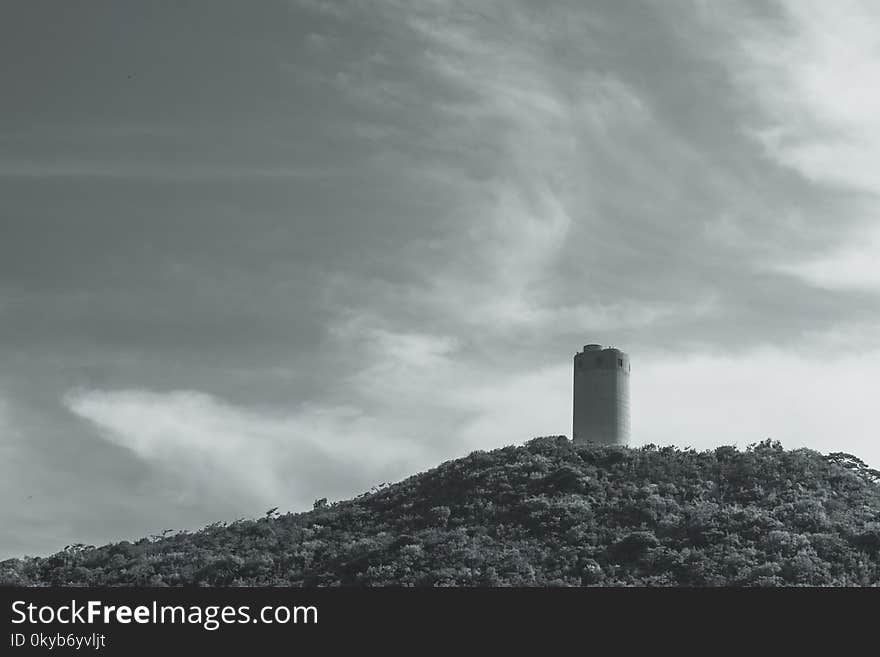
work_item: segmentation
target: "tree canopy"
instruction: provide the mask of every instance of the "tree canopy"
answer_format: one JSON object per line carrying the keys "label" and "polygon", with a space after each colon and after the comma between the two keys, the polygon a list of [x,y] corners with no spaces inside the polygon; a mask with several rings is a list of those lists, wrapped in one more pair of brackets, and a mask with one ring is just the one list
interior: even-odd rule
{"label": "tree canopy", "polygon": [[309,512],[278,515],[275,509],[258,519],[213,524],[199,531],[119,542],[99,547],[75,545],[48,557],[28,557],[0,562],[0,583],[8,585],[77,585],[480,586],[775,586],[806,585],[859,586],[880,584],[880,474],[854,456],[842,452],[825,456],[807,449],[784,450],[779,443],[767,440],[742,450],[727,446],[708,451],[662,447],[576,446],[561,436],[534,439],[522,446],[475,452],[393,485],[378,487],[352,500],[330,503],[321,498]]}

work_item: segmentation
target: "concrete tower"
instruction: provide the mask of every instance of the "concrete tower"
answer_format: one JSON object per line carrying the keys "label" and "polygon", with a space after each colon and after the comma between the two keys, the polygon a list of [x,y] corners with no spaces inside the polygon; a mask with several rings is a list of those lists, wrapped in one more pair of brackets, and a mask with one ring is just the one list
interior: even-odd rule
{"label": "concrete tower", "polygon": [[604,348],[600,345],[590,344],[574,356],[573,437],[573,442],[579,444],[590,442],[609,444],[627,444],[630,434],[629,384],[630,374],[630,363],[628,355],[613,347]]}

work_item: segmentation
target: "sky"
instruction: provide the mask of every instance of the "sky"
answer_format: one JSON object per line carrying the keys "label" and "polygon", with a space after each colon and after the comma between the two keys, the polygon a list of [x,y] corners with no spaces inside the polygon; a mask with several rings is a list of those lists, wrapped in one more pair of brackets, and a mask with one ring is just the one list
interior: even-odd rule
{"label": "sky", "polygon": [[12,0],[0,14],[0,557],[47,554],[73,543],[99,544],[262,515],[269,509],[306,511],[316,498],[345,499],[476,450],[522,443],[538,435],[571,435],[572,355],[590,342],[620,347],[632,357],[632,442],[706,449],[773,438],[787,447],[849,452],[880,468],[875,399],[880,368],[880,8],[873,2],[671,0],[667,1],[299,0],[258,2],[99,0],[83,3]]}

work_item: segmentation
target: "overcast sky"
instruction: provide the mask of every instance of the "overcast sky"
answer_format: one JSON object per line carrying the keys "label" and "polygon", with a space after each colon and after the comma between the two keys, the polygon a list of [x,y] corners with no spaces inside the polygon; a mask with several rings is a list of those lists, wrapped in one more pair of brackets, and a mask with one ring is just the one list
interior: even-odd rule
{"label": "overcast sky", "polygon": [[304,511],[316,498],[343,499],[470,452],[571,431],[571,356],[586,343],[613,344],[632,355],[633,441],[705,448],[777,438],[787,447],[850,452],[880,467],[876,417],[880,348],[880,10],[875,2],[501,1],[49,2],[3,2],[0,42],[0,557],[46,553],[76,542],[96,544],[263,514],[269,507]]}

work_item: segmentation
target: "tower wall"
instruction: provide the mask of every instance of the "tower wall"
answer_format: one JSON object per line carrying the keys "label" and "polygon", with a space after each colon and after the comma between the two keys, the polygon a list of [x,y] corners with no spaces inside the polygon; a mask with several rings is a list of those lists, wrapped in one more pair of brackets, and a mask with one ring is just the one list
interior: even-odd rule
{"label": "tower wall", "polygon": [[604,348],[600,345],[587,345],[582,352],[574,355],[573,442],[578,443],[593,442],[607,444],[626,444],[630,437],[630,406],[629,395],[630,361],[627,354],[615,348]]}

